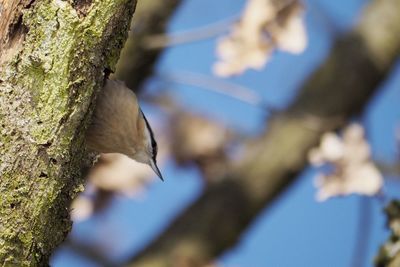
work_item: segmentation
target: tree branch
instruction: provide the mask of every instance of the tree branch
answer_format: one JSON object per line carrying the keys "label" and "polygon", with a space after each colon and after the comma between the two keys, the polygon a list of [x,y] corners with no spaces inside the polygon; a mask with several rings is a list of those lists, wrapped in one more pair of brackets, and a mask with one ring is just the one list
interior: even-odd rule
{"label": "tree branch", "polygon": [[181,3],[181,0],[165,0],[161,1],[157,0],[145,0],[138,3],[138,9],[132,22],[132,26],[126,43],[119,59],[115,75],[119,80],[123,80],[132,90],[139,91],[141,83],[152,73],[153,67],[157,59],[163,48],[153,49],[149,50],[146,43],[147,38],[156,34],[164,33],[166,29],[167,23],[178,5]]}
{"label": "tree branch", "polygon": [[372,2],[365,11],[358,25],[353,31],[337,41],[325,63],[308,79],[297,98],[285,113],[275,115],[269,124],[267,131],[257,139],[248,144],[244,157],[239,163],[231,167],[230,173],[218,184],[211,185],[197,201],[192,205],[178,218],[171,225],[157,240],[131,261],[129,266],[142,267],[175,266],[176,262],[184,262],[189,266],[204,266],[237,241],[242,231],[261,210],[268,205],[291,183],[307,164],[307,152],[318,143],[323,132],[341,127],[346,119],[360,112],[391,68],[400,51],[400,17],[397,13],[400,0],[381,0]]}

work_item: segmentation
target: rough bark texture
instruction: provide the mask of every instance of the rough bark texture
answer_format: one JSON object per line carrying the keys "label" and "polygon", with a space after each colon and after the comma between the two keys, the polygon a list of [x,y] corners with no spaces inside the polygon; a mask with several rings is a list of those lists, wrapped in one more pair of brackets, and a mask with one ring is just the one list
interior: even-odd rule
{"label": "rough bark texture", "polygon": [[352,32],[337,41],[326,61],[307,81],[296,99],[286,112],[273,117],[266,132],[259,138],[248,145],[244,158],[238,165],[232,166],[230,174],[220,183],[210,186],[199,199],[174,221],[164,234],[135,258],[128,266],[143,267],[182,266],[203,266],[236,242],[240,234],[256,215],[292,182],[307,163],[306,159],[309,149],[317,144],[323,132],[338,128],[351,116],[360,112],[389,70],[400,53],[400,18],[398,11],[400,0],[381,0],[372,2],[365,11],[359,23]]}
{"label": "rough bark texture", "polygon": [[385,209],[385,214],[387,218],[387,225],[390,229],[391,233],[387,241],[381,246],[379,251],[375,259],[375,266],[380,267],[396,267],[400,266],[400,253],[399,249],[400,239],[400,200],[394,200],[389,203]]}
{"label": "rough bark texture", "polygon": [[70,201],[82,187],[82,167],[89,161],[84,146],[84,131],[91,113],[93,100],[103,81],[105,68],[113,69],[124,41],[125,41],[136,1],[132,0],[76,0],[64,1],[52,0],[18,1],[0,0],[0,32],[1,36],[0,73],[0,223],[0,266],[46,266],[51,252],[65,237],[71,226],[68,211]]}

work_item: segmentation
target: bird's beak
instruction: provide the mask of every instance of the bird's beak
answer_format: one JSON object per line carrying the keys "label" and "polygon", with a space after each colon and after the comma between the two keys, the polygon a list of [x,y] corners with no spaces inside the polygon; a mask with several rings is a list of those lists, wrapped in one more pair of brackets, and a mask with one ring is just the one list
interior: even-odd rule
{"label": "bird's beak", "polygon": [[161,173],[158,168],[156,164],[155,160],[150,160],[150,165],[153,170],[162,181],[164,181],[163,177],[162,177]]}

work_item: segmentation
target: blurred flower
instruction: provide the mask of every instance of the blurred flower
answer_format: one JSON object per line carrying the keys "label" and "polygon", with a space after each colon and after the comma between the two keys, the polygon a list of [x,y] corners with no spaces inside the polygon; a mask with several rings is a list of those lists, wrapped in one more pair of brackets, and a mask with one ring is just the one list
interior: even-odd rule
{"label": "blurred flower", "polygon": [[71,219],[73,222],[77,222],[86,220],[91,217],[94,212],[94,204],[92,200],[88,197],[82,195],[78,195],[73,201],[71,205],[70,212]]}
{"label": "blurred flower", "polygon": [[217,48],[217,54],[220,59],[214,66],[214,72],[220,76],[228,76],[243,73],[247,68],[259,69],[263,68],[272,52],[276,48],[293,53],[300,53],[305,49],[307,42],[306,32],[302,17],[303,11],[303,5],[297,0],[287,1],[261,0],[248,0],[246,7],[239,23],[233,29],[231,34],[218,41]]}
{"label": "blurred flower", "polygon": [[206,179],[218,177],[222,177],[222,172],[226,171],[226,165],[228,161],[225,152],[226,146],[232,139],[232,135],[229,130],[228,130],[219,123],[193,114],[179,112],[172,119],[174,127],[171,128],[172,152],[177,162],[181,164],[196,163],[204,175]]}
{"label": "blurred flower", "polygon": [[83,221],[88,219],[95,214],[107,207],[110,202],[113,195],[112,191],[107,191],[99,189],[88,181],[83,192],[76,197],[73,201],[70,208],[70,212],[71,220],[75,222]]}
{"label": "blurred flower", "polygon": [[102,153],[98,161],[89,172],[88,179],[95,187],[103,190],[121,193],[127,196],[133,196],[142,191],[145,185],[154,178],[154,174],[150,167],[144,164],[137,162],[122,154],[116,153]]}
{"label": "blurred flower", "polygon": [[179,135],[184,138],[177,139],[179,143],[179,159],[182,161],[192,158],[197,158],[217,153],[224,147],[227,132],[224,128],[213,122],[200,117],[192,116],[186,116],[180,118],[180,124],[187,126],[179,128],[179,132],[175,133]]}
{"label": "blurred flower", "polygon": [[150,167],[144,164],[137,162],[122,154],[116,153],[102,153],[94,165],[89,172],[87,179],[87,183],[85,191],[74,200],[71,205],[71,217],[73,221],[82,221],[87,219],[104,208],[109,202],[113,194],[121,194],[129,197],[133,197],[137,196],[144,191],[144,186],[156,177]]}
{"label": "blurred flower", "polygon": [[333,172],[325,173],[320,173],[315,180],[315,184],[318,189],[317,200],[322,201],[334,196],[347,195],[354,193],[371,196],[377,194],[383,186],[383,177],[371,159],[371,151],[368,143],[365,139],[364,130],[360,124],[352,124],[344,130],[342,138],[333,133],[327,133],[323,135],[320,146],[311,150],[309,154],[309,160],[312,165],[316,166],[320,166],[327,163],[333,166]]}

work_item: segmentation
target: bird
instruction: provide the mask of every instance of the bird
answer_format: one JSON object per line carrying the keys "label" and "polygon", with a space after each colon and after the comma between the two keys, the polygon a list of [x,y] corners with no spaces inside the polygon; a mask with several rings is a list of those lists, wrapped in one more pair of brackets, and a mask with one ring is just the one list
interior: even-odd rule
{"label": "bird", "polygon": [[131,90],[121,80],[106,79],[105,84],[97,97],[95,106],[91,122],[86,133],[86,143],[88,148],[99,153],[121,153],[138,162],[149,165],[160,179],[164,181],[163,177],[157,165],[156,159],[158,150],[157,143],[150,125],[139,105],[136,94]]}

